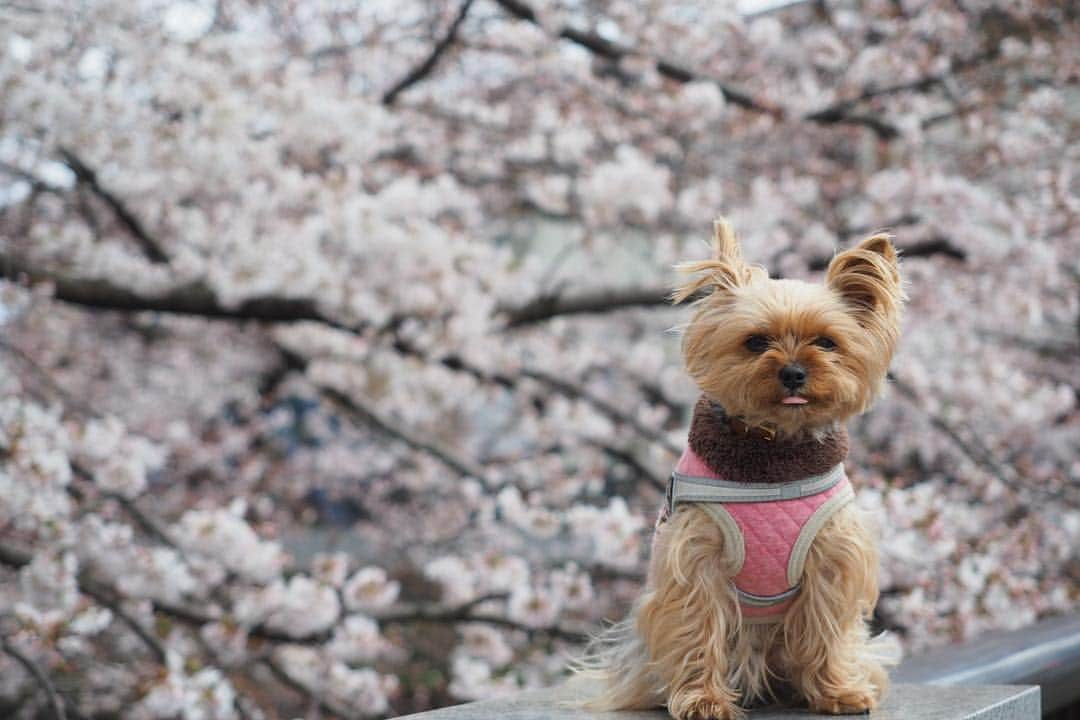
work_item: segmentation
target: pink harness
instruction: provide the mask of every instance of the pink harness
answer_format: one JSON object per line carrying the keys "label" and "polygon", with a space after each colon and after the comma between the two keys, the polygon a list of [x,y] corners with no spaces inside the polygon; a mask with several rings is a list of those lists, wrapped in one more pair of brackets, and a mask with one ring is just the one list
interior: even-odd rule
{"label": "pink harness", "polygon": [[687,447],[678,463],[669,483],[666,502],[657,521],[656,531],[681,504],[694,503],[707,512],[719,525],[724,534],[725,544],[734,554],[738,571],[733,580],[744,618],[765,621],[780,620],[799,590],[807,553],[817,534],[834,513],[853,499],[853,493],[841,462],[823,474],[781,483],[741,483],[725,481],[709,468],[691,449]]}

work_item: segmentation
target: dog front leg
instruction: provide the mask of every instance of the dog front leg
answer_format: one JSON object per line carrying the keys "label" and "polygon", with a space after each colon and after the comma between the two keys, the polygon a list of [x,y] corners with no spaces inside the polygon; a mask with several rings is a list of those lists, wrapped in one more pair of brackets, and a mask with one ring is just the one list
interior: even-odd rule
{"label": "dog front leg", "polygon": [[819,533],[807,555],[801,592],[785,617],[784,636],[786,662],[792,682],[814,711],[835,714],[861,713],[876,707],[887,687],[888,677],[879,658],[875,657],[870,645],[868,623],[878,596],[877,577],[878,564],[876,546],[857,509],[850,505],[838,512]]}
{"label": "dog front leg", "polygon": [[700,508],[689,507],[679,511],[663,525],[657,537],[650,564],[648,590],[638,608],[636,627],[645,645],[651,674],[663,684],[669,712],[676,720],[729,720],[740,715],[737,692],[728,686],[726,653],[739,622],[735,594],[729,580],[731,562],[726,559],[723,536],[717,524]]}

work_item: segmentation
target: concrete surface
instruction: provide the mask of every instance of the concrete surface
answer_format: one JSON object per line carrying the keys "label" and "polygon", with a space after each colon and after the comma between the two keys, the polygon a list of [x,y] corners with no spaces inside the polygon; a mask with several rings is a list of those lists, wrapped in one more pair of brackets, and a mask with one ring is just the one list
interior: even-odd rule
{"label": "concrete surface", "polygon": [[901,665],[890,673],[894,683],[904,683],[944,685],[967,684],[992,685],[996,684],[1039,685],[1041,689],[1042,712],[1049,714],[1080,701],[1080,613],[1045,619],[1017,630],[987,633],[965,643],[944,646],[904,660]]}
{"label": "concrete surface", "polygon": [[[1040,695],[1038,686],[993,685],[962,686],[897,684],[893,686],[882,707],[868,716],[872,720],[1038,720],[1040,716]],[[662,720],[669,717],[664,710],[611,713],[594,713],[570,707],[568,703],[589,693],[589,684],[575,679],[569,684],[547,690],[525,692],[502,699],[477,702],[406,716],[411,720],[601,720]],[[800,709],[765,709],[749,712],[747,720],[808,720],[815,717],[837,717],[815,715]]]}

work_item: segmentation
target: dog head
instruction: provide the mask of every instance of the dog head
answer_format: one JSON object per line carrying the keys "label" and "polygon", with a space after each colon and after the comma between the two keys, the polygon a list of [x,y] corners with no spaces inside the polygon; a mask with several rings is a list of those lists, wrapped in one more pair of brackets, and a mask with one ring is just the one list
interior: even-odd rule
{"label": "dog head", "polygon": [[693,276],[672,295],[676,303],[701,295],[682,338],[686,369],[704,394],[749,425],[770,429],[780,435],[795,436],[824,429],[866,410],[880,393],[898,338],[903,292],[896,252],[887,234],[877,234],[832,258],[822,285],[791,279],[771,279],[764,268],[745,263],[732,228],[722,219],[714,225],[714,258],[680,265],[678,269]]}

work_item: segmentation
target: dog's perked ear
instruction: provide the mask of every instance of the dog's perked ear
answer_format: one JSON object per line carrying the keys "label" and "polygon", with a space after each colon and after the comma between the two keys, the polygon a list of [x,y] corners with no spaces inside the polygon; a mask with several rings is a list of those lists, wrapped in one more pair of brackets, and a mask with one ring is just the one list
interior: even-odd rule
{"label": "dog's perked ear", "polygon": [[896,251],[888,234],[878,234],[864,240],[856,246],[835,256],[829,265],[826,274],[826,284],[849,306],[856,317],[864,325],[876,318],[893,322],[898,321],[902,303],[905,299]]}
{"label": "dog's perked ear", "polygon": [[714,221],[713,232],[713,258],[709,260],[683,263],[676,266],[676,270],[682,273],[694,276],[674,291],[671,297],[673,303],[678,304],[701,294],[709,294],[720,291],[728,291],[747,284],[762,270],[748,265],[743,261],[740,248],[733,229],[726,219],[720,217]]}

